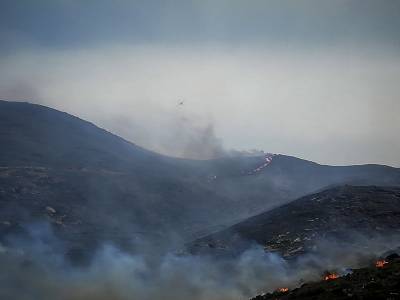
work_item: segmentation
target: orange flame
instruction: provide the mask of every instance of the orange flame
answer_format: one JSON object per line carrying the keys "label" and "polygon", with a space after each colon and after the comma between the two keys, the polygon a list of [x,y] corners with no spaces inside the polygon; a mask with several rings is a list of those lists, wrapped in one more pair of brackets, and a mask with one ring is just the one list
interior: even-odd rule
{"label": "orange flame", "polygon": [[281,293],[285,293],[289,291],[289,288],[285,288],[287,287],[283,288],[279,288],[277,291]]}
{"label": "orange flame", "polygon": [[329,280],[333,280],[338,278],[339,276],[337,274],[333,273],[328,273],[324,276],[324,280],[328,281]]}
{"label": "orange flame", "polygon": [[387,263],[388,265],[388,262],[384,260],[378,260],[375,265],[376,265],[377,268],[383,268]]}

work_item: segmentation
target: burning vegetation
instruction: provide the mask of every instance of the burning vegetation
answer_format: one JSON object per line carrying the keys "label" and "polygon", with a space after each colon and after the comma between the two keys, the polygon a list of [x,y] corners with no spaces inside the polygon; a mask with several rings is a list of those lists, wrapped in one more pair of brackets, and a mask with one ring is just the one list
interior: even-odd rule
{"label": "burning vegetation", "polygon": [[338,279],[336,278],[339,278],[339,275],[335,273],[326,272],[324,275],[323,279],[326,281]]}
{"label": "burning vegetation", "polygon": [[389,263],[385,260],[378,260],[377,262],[376,260],[375,266],[378,268],[382,268],[387,264]]}
{"label": "burning vegetation", "polygon": [[317,282],[306,283],[297,288],[291,290],[284,293],[279,292],[279,289],[274,292],[258,296],[251,300],[282,300],[291,299],[295,300],[316,299],[324,299],[328,300],[347,299],[400,299],[400,256],[394,252],[383,259],[376,260],[375,264],[365,268],[353,269],[351,273],[341,276],[335,273],[329,272],[325,273],[321,281]]}

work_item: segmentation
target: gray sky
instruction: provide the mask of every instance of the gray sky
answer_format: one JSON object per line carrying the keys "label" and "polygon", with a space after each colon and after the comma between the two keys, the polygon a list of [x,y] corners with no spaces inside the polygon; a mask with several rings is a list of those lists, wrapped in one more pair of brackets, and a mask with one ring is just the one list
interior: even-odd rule
{"label": "gray sky", "polygon": [[[169,155],[199,158],[212,157],[230,149],[244,150],[255,149],[288,154],[328,164],[383,163],[400,167],[400,117],[400,84],[400,1],[341,0],[253,1],[221,0],[175,1],[35,0],[2,0],[0,6],[0,99],[25,100],[55,107],[91,121],[138,144]],[[185,101],[183,106],[176,105],[181,100]]]}

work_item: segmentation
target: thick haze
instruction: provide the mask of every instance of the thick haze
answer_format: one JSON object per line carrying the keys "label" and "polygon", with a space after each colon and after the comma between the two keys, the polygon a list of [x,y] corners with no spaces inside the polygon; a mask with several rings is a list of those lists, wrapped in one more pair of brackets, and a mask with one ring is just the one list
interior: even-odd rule
{"label": "thick haze", "polygon": [[363,0],[265,1],[206,0],[190,1],[112,1],[2,0],[0,6],[0,99],[23,100],[43,104],[77,115],[145,147],[174,156],[204,158],[219,156],[226,150],[262,149],[269,152],[284,153],[328,164],[383,163],[400,167],[400,100],[400,2]]}

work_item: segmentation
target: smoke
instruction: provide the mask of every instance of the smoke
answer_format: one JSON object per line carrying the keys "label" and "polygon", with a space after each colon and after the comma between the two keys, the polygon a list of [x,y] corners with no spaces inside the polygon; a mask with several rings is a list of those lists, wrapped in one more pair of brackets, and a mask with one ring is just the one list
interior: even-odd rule
{"label": "smoke", "polygon": [[[46,259],[43,253],[30,249],[23,251],[11,251],[3,249],[0,255],[0,261],[3,266],[1,273],[1,288],[0,297],[6,299],[64,299],[72,300],[89,299],[112,299],[116,300],[135,299],[165,299],[169,300],[198,299],[218,300],[227,299],[245,299],[253,295],[254,291],[263,286],[268,279],[272,280],[278,272],[282,271],[280,258],[272,254],[265,254],[260,249],[247,251],[237,262],[216,262],[212,258],[191,256],[179,256],[172,254],[167,254],[159,259],[152,261],[144,256],[127,254],[109,245],[103,247],[95,256],[89,267],[72,267],[65,261],[60,263],[61,259]],[[24,289],[16,288],[23,285]]]}
{"label": "smoke", "polygon": [[29,101],[53,107],[90,121],[143,147],[172,156],[198,158],[218,157],[223,149],[247,149],[256,148],[275,153],[286,153],[326,164],[383,163],[397,166],[400,146],[396,135],[400,127],[396,113],[399,109],[398,95],[399,59],[397,54],[374,47],[367,47],[361,51],[348,46],[309,50],[254,46],[233,48],[221,45],[168,46],[161,44],[114,44],[95,47],[59,49],[28,48],[0,58],[0,99]]}
{"label": "smoke", "polygon": [[165,143],[167,153],[175,152],[181,157],[196,159],[204,159],[217,158],[226,155],[227,153],[223,146],[222,140],[217,137],[215,133],[214,125],[210,123],[204,127],[202,126],[197,126],[193,125],[192,121],[185,118],[179,120],[178,130],[176,132],[175,138],[180,142],[173,144],[176,146],[169,150],[167,149],[171,147],[171,143],[166,144]]}
{"label": "smoke", "polygon": [[155,299],[178,300],[185,299],[208,300],[248,299],[254,295],[281,287],[296,287],[302,282],[310,280],[320,280],[323,272],[327,270],[335,270],[343,274],[349,268],[363,265],[376,255],[398,246],[398,237],[377,237],[371,238],[355,234],[352,244],[333,240],[320,241],[313,252],[288,262],[275,253],[267,253],[259,246],[251,247],[235,259],[214,258],[207,256],[181,255],[169,252],[160,256],[150,256],[143,253],[133,254],[125,252],[107,243],[94,254],[90,264],[77,266],[64,259],[61,244],[46,226],[31,226],[31,238],[22,240],[14,237],[8,245],[0,247],[0,262],[2,267],[0,273],[0,299],[41,299],[82,300],[94,299],[98,300],[105,299],[121,300],[140,299],[146,300]]}

